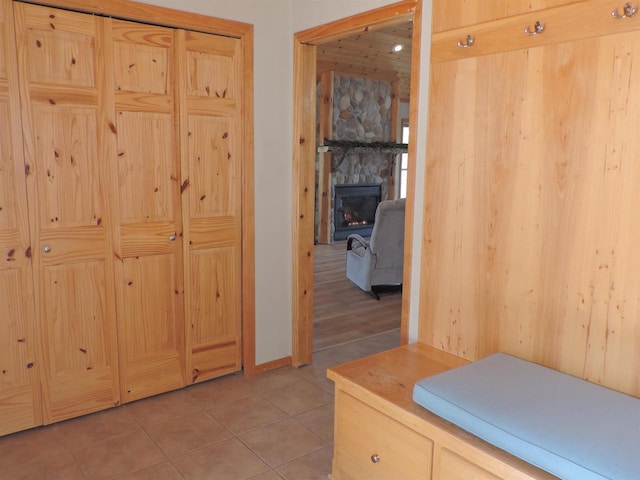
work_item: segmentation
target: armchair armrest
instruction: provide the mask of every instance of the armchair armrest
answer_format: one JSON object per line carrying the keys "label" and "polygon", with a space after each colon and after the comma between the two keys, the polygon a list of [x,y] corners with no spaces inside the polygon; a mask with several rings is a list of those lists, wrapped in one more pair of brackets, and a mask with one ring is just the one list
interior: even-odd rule
{"label": "armchair armrest", "polygon": [[352,234],[348,236],[347,246],[347,250],[352,250],[353,248],[352,244],[354,240],[361,244],[365,249],[368,248],[368,242],[363,237],[358,234]]}

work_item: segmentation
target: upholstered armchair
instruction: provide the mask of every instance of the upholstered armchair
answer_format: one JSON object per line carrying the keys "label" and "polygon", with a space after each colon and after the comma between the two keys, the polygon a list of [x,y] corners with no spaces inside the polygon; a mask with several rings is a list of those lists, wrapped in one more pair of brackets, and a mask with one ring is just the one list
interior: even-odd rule
{"label": "upholstered armchair", "polygon": [[350,235],[347,240],[346,265],[346,275],[357,286],[379,300],[379,295],[375,290],[377,286],[390,285],[401,285],[403,278],[404,230],[405,208],[405,199],[383,201],[377,206],[372,234],[369,241],[357,234]]}

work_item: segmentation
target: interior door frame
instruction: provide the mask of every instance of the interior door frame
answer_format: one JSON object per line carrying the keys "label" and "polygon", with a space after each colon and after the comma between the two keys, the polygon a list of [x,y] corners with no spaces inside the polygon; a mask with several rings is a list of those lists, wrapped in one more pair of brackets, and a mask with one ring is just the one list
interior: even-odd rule
{"label": "interior door frame", "polygon": [[[378,29],[407,21],[413,21],[411,80],[410,122],[417,126],[421,34],[422,0],[404,0],[396,3],[299,32],[294,34],[294,121],[293,138],[292,279],[292,363],[296,367],[311,363],[313,350],[313,306],[315,183],[316,136],[316,47],[325,43],[354,35],[360,32]],[[408,154],[407,202],[406,207],[403,290],[401,321],[401,344],[408,343],[408,320],[411,289],[410,280],[410,265],[412,254],[412,235],[413,231],[416,145],[416,128],[410,131]]]}
{"label": "interior door frame", "polygon": [[243,94],[241,100],[241,143],[243,163],[242,168],[242,302],[241,310],[242,322],[242,361],[245,374],[250,375],[256,373],[255,338],[255,225],[254,192],[255,188],[254,167],[254,62],[253,58],[254,28],[251,24],[209,16],[126,0],[40,0],[29,0],[30,3],[151,24],[237,38],[241,41],[243,80]]}

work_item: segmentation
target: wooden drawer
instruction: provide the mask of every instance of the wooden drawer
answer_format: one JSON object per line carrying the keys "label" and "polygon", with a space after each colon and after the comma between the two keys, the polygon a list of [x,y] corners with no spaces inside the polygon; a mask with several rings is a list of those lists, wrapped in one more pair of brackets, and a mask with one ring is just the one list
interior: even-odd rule
{"label": "wooden drawer", "polygon": [[437,448],[434,461],[434,480],[467,480],[471,479],[478,480],[500,480],[501,477],[496,476],[478,465],[466,459],[446,448]]}
{"label": "wooden drawer", "polygon": [[333,471],[333,478],[344,480],[429,480],[431,476],[433,442],[382,413],[338,389],[336,400],[336,432]]}

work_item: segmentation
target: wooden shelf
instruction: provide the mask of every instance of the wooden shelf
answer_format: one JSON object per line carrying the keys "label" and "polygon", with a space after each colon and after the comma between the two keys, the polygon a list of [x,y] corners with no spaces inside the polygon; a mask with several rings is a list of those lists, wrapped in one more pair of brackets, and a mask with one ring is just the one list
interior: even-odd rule
{"label": "wooden shelf", "polygon": [[325,139],[324,144],[318,147],[318,152],[324,153],[325,152],[339,153],[341,158],[348,153],[355,152],[354,153],[376,151],[382,153],[390,153],[395,154],[408,152],[408,144],[389,142],[368,142],[346,141],[338,141]]}

